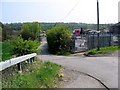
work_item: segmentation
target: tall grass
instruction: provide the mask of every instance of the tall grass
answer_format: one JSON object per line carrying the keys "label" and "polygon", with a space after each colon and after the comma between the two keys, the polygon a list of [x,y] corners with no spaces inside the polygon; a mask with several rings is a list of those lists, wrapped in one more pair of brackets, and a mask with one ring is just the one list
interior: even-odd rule
{"label": "tall grass", "polygon": [[1,42],[0,45],[0,57],[1,57],[0,61],[3,61],[11,58],[13,53],[13,46],[9,43],[11,42],[5,41],[7,42]]}
{"label": "tall grass", "polygon": [[39,61],[39,62],[34,63],[33,65],[28,68],[27,72],[25,71],[22,73],[17,73],[16,75],[12,76],[11,76],[2,82],[3,88],[51,88],[55,87],[58,81],[57,76],[58,72],[59,74],[60,67],[59,65],[49,62],[47,62],[43,63]]}

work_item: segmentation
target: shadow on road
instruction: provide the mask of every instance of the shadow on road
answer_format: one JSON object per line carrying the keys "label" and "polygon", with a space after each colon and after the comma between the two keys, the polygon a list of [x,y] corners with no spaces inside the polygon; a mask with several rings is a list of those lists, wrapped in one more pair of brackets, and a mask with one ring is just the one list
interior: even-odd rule
{"label": "shadow on road", "polygon": [[43,38],[42,40],[42,44],[37,48],[41,49],[41,52],[37,55],[51,55],[48,51],[48,45],[46,39],[47,38]]}

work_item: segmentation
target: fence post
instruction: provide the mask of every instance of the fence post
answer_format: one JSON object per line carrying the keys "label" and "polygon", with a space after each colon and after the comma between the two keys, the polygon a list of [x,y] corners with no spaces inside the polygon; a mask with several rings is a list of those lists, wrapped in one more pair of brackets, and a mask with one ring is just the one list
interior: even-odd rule
{"label": "fence post", "polygon": [[109,33],[109,46],[111,46],[111,33]]}
{"label": "fence post", "polygon": [[98,40],[97,45],[97,51],[101,50],[100,49],[100,45],[98,44],[100,44],[99,40],[100,38],[99,34],[100,32],[98,30],[97,34],[98,32],[97,36]]}
{"label": "fence post", "polygon": [[87,44],[88,50],[90,50],[90,46],[89,48],[90,45],[89,42],[90,44],[89,39],[89,34],[87,34]]}
{"label": "fence post", "polygon": [[93,48],[95,48],[94,42],[95,44],[94,36],[95,38],[95,31],[93,34]]}

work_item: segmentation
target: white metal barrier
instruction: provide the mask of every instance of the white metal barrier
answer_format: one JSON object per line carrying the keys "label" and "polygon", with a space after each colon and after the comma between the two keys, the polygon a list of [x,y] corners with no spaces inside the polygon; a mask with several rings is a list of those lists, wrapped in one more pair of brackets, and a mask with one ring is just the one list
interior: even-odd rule
{"label": "white metal barrier", "polygon": [[31,53],[33,54],[29,54],[22,56],[14,58],[4,61],[0,62],[0,71],[1,71],[5,69],[14,65],[19,64],[22,62],[32,58],[36,56],[38,54],[35,53]]}

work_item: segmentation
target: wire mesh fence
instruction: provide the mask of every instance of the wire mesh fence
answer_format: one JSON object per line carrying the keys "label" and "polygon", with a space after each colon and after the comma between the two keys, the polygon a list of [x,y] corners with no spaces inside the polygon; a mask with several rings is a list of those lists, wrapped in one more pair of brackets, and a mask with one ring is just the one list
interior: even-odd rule
{"label": "wire mesh fence", "polygon": [[94,32],[96,33],[91,33],[79,35],[80,36],[76,35],[73,35],[72,39],[71,48],[72,53],[73,52],[77,52],[90,50],[98,47],[99,45],[100,48],[103,47],[111,46],[120,45],[120,41],[119,43],[120,39],[120,34],[116,34],[106,33],[99,33],[99,35],[98,37],[98,33]]}

